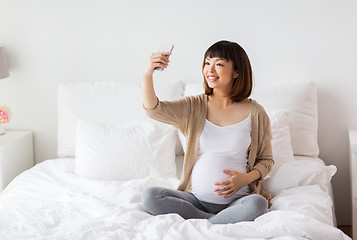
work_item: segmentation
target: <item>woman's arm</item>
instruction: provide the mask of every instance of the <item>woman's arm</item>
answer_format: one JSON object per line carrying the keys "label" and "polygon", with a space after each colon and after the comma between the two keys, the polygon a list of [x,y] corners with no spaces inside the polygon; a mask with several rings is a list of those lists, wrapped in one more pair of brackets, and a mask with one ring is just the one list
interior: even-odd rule
{"label": "woman's arm", "polygon": [[153,78],[153,74],[156,67],[160,67],[167,68],[169,61],[170,52],[158,52],[151,55],[147,65],[143,74],[142,90],[143,102],[143,106],[145,110],[146,115],[158,121],[175,126],[177,128],[182,132],[184,132],[187,126],[191,103],[189,97],[182,97],[175,100],[167,101],[159,101],[157,97],[154,89]]}
{"label": "woman's arm", "polygon": [[263,114],[265,120],[261,123],[263,127],[261,131],[263,134],[262,140],[258,149],[255,162],[253,169],[256,169],[260,171],[261,175],[259,179],[261,182],[271,170],[274,164],[272,148],[271,139],[272,141],[272,133],[270,120],[268,116],[264,110],[264,116]]}
{"label": "woman's arm", "polygon": [[158,103],[158,100],[154,89],[153,80],[153,74],[155,70],[156,67],[160,67],[167,68],[169,60],[170,52],[156,52],[158,53],[153,53],[150,57],[149,61],[145,69],[143,76],[142,88],[143,104],[144,108],[148,109],[152,109],[156,107]]}

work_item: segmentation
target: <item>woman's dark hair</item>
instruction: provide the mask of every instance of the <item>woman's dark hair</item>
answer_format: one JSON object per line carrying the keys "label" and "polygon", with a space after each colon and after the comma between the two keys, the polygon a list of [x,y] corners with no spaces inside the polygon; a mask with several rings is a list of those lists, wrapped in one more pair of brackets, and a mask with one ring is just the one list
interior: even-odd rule
{"label": "woman's dark hair", "polygon": [[[233,102],[239,102],[250,96],[252,91],[253,84],[252,75],[252,71],[249,59],[246,53],[242,47],[237,43],[224,40],[217,42],[207,49],[205,53],[204,58],[202,69],[203,70],[205,63],[207,57],[212,58],[216,57],[225,59],[232,62],[233,67],[233,71],[238,72],[238,77],[233,80],[231,90],[228,96],[232,99]],[[206,95],[211,95],[214,89],[209,87],[206,80],[204,75],[204,87]]]}

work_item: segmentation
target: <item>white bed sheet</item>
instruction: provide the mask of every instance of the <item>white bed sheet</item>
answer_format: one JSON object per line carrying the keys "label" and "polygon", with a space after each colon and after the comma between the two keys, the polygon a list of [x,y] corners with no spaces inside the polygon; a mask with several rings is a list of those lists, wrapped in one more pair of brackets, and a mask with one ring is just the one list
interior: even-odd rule
{"label": "white bed sheet", "polygon": [[221,225],[213,225],[206,220],[200,219],[185,220],[176,214],[153,216],[143,211],[141,205],[141,193],[149,186],[160,186],[174,188],[178,185],[178,179],[174,178],[169,179],[149,178],[123,182],[113,181],[98,181],[78,177],[73,174],[74,158],[60,159],[48,160],[39,164],[15,178],[0,195],[0,239],[186,239],[286,239],[319,239],[328,240],[351,239],[338,229],[333,227],[331,207],[332,203],[326,186],[315,185],[298,187],[285,190],[273,199],[273,210],[251,222]]}

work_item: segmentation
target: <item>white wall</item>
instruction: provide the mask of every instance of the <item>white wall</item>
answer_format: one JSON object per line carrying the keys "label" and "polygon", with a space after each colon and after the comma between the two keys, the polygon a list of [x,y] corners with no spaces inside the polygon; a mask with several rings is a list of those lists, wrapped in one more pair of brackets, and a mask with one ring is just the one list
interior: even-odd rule
{"label": "white wall", "polygon": [[356,99],[357,87],[357,26],[357,1],[307,0],[239,1],[235,0],[221,1],[202,0],[190,1],[161,1],[75,0],[71,1],[55,0],[0,0],[0,41],[8,55],[11,72],[11,76],[0,81],[0,103],[8,105],[13,113],[13,120],[7,127],[31,129],[35,132],[35,156],[37,163],[56,156],[56,90],[60,83],[71,81],[139,80],[150,53],[158,48],[163,41],[174,41],[175,47],[170,66],[164,73],[157,74],[157,78],[195,82],[202,81],[201,64],[204,51],[213,43],[222,39],[236,41],[244,47],[252,62],[256,83],[273,80],[308,79],[316,83],[318,91],[320,156],[328,164],[335,164],[338,168],[338,172],[333,179],[338,224],[351,224],[351,218],[347,128],[353,127],[357,128],[357,103]]}

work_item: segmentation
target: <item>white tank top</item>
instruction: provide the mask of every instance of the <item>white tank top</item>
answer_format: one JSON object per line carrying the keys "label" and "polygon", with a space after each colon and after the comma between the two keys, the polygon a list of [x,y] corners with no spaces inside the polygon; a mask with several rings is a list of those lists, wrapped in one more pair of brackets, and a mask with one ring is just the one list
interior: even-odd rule
{"label": "white tank top", "polygon": [[248,149],[251,142],[251,117],[250,115],[244,120],[235,124],[223,127],[218,126],[206,120],[204,127],[199,140],[199,146],[198,159],[193,169],[191,177],[191,192],[201,201],[219,204],[228,204],[236,199],[249,194],[249,187],[245,186],[229,198],[224,198],[224,195],[219,195],[214,190],[219,186],[214,183],[230,178],[232,176],[224,173],[223,170],[234,170],[244,174],[246,170],[248,154]]}

